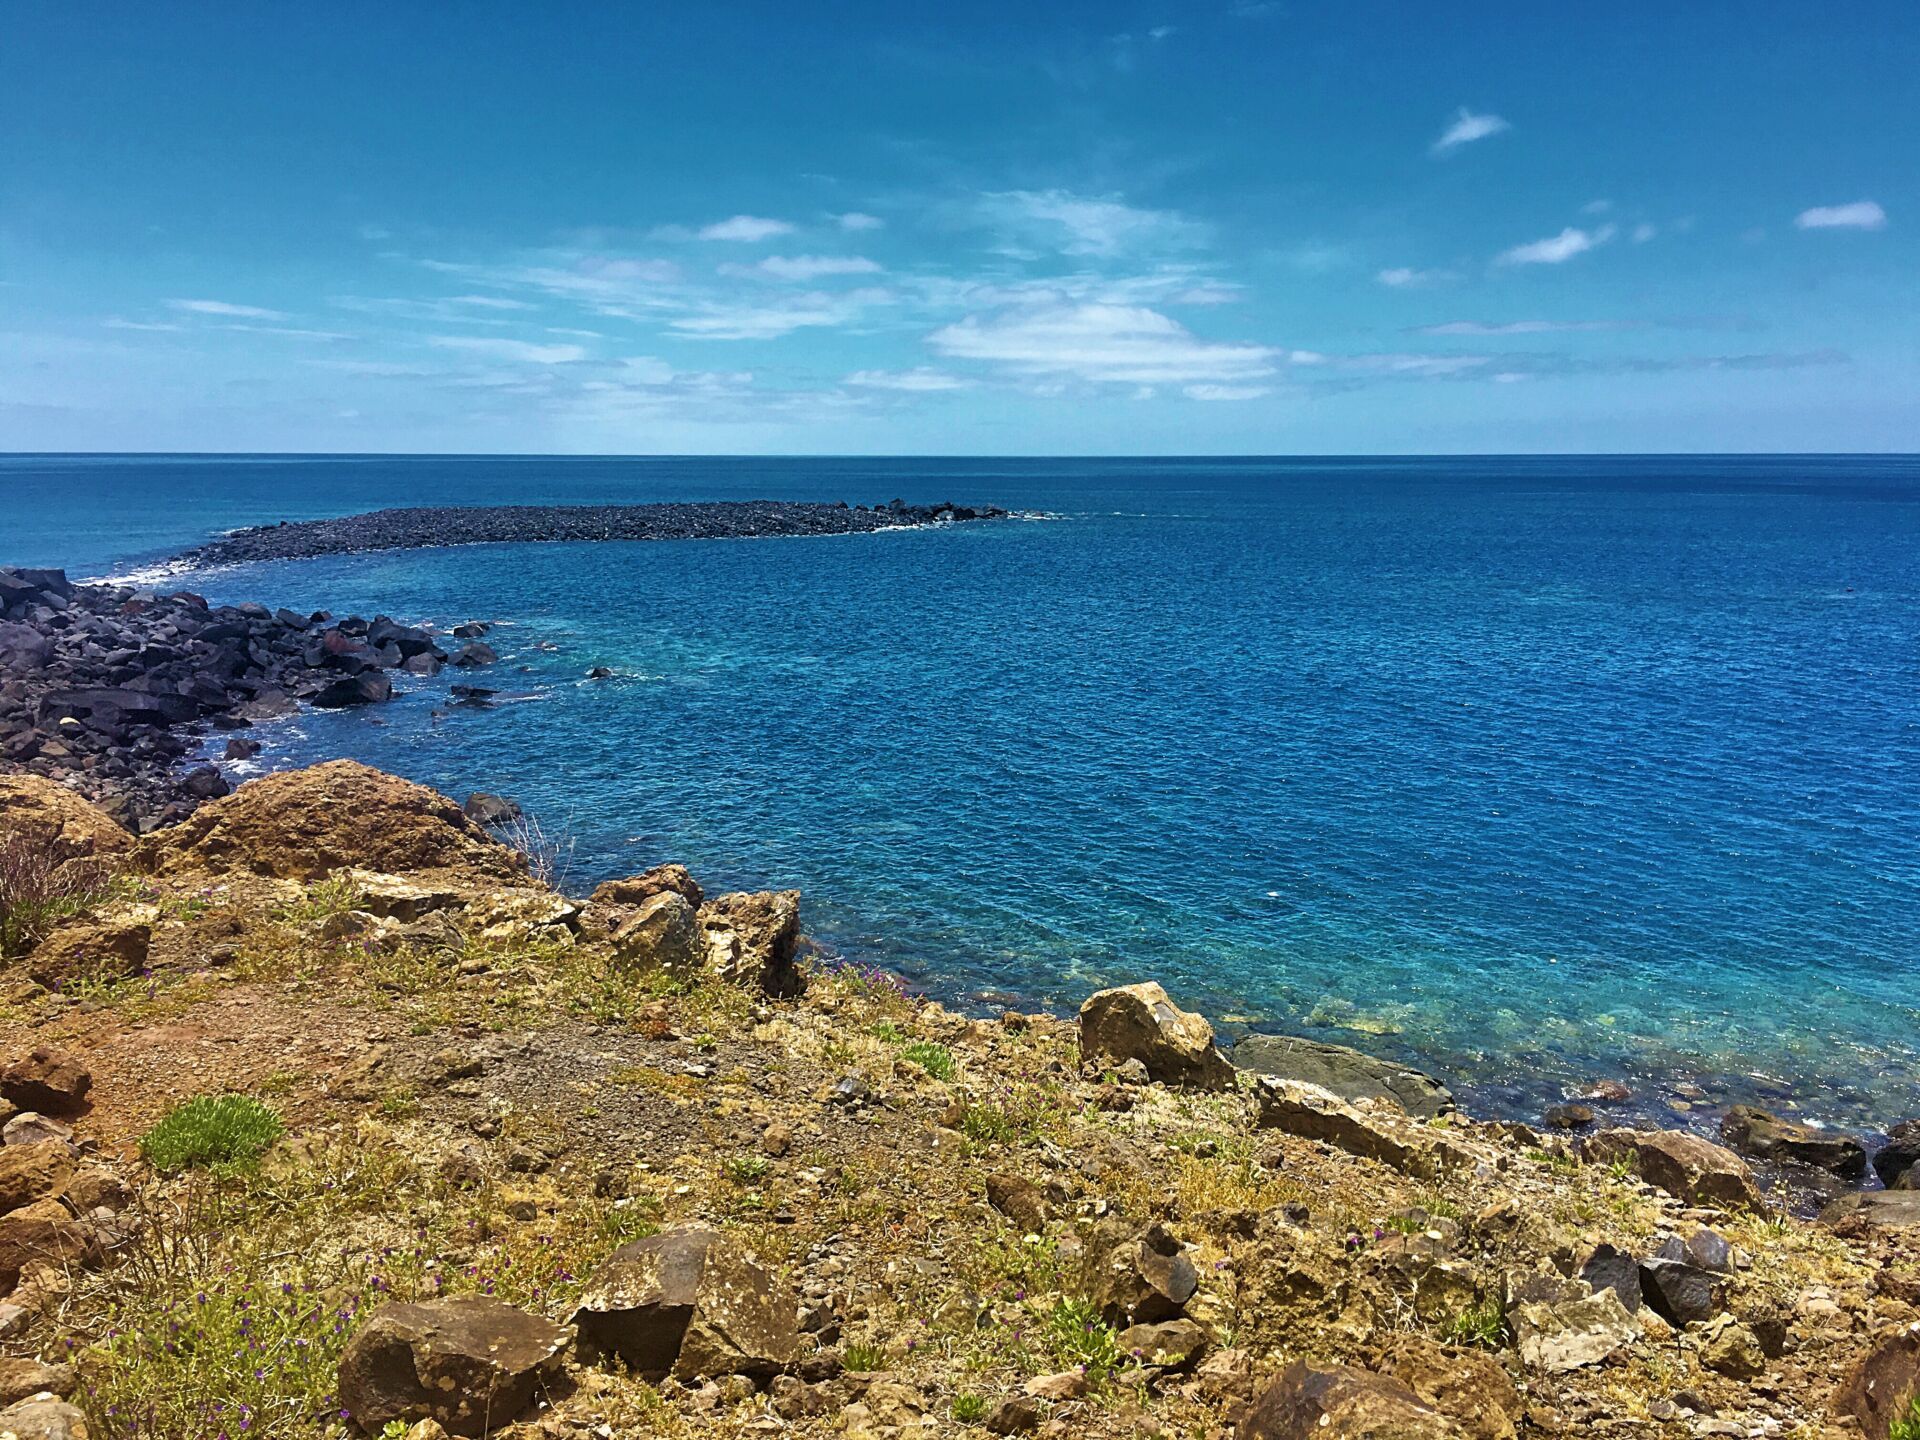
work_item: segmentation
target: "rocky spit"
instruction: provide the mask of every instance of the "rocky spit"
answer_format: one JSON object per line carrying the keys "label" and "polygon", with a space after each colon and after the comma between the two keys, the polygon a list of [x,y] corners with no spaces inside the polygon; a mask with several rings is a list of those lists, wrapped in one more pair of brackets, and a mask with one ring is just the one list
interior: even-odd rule
{"label": "rocky spit", "polygon": [[759,501],[632,504],[398,508],[339,518],[292,522],[241,529],[177,556],[183,565],[214,566],[388,550],[494,543],[726,539],[839,535],[1007,517],[1006,509],[953,504],[911,505],[898,499],[871,507],[841,503]]}
{"label": "rocky spit", "polygon": [[[1595,1095],[1570,1134],[1470,1116],[1433,1080],[1317,1041],[1219,1051],[1211,1024],[1149,981],[1095,992],[1075,1015],[967,1016],[910,995],[887,974],[825,962],[806,943],[798,891],[710,894],[673,863],[569,896],[446,796],[348,761],[258,778],[143,837],[42,777],[0,775],[0,896],[10,909],[0,1006],[0,1435],[47,1440],[207,1436],[705,1440],[766,1435],[874,1440],[1038,1434],[1057,1440],[1905,1439],[1920,1408],[1920,1126],[1899,1125],[1872,1165],[1893,1189],[1853,1189],[1808,1221],[1775,1210],[1744,1156],[1781,1157],[1858,1182],[1858,1144],[1751,1109],[1726,1116],[1721,1137],[1609,1123],[1613,1095]],[[17,880],[35,869],[87,880],[46,911]]]}
{"label": "rocky spit", "polygon": [[[443,636],[381,616],[370,619],[268,609],[260,604],[213,606],[192,591],[161,594],[121,585],[75,584],[60,570],[0,568],[0,770],[30,771],[70,785],[136,831],[179,820],[201,802],[228,793],[229,782],[215,766],[185,764],[212,731],[244,732],[258,722],[293,714],[303,705],[341,709],[390,699],[393,671],[429,678],[449,665],[466,670],[494,663],[497,655],[482,639],[486,623],[464,624]],[[226,759],[251,758],[262,746],[238,732],[227,743]]]}

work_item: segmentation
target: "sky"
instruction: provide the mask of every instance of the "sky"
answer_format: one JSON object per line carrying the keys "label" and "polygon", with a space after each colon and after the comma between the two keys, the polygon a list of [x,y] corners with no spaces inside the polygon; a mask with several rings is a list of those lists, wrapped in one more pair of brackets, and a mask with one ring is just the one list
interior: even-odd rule
{"label": "sky", "polygon": [[1920,450],[1920,8],[1901,0],[1818,6],[1782,0],[1617,0],[1612,5],[1270,0],[832,4],[314,3],[0,3],[0,450],[588,453],[1178,454]]}

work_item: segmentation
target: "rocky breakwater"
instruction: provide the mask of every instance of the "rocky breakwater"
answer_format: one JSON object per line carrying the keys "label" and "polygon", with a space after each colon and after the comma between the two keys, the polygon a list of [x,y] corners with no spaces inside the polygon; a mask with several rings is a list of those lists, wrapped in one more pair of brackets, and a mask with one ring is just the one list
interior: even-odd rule
{"label": "rocky breakwater", "polygon": [[628,541],[841,535],[1003,518],[1010,513],[999,507],[908,503],[897,499],[870,507],[840,503],[761,501],[658,503],[634,505],[572,505],[396,508],[351,516],[244,528],[182,554],[179,561],[199,567],[377,551],[491,543]]}
{"label": "rocky breakwater", "polygon": [[[179,825],[136,838],[60,786],[26,778],[0,824],[55,865],[90,860],[122,879],[46,916],[0,978],[0,1136],[0,1435],[380,1437],[593,1440],[615,1435],[893,1440],[1034,1433],[1063,1440],[1518,1440],[1522,1437],[1889,1437],[1920,1421],[1920,1217],[1896,1210],[1807,1222],[1770,1209],[1741,1157],[1698,1135],[1614,1128],[1584,1140],[1466,1114],[1433,1082],[1323,1045],[1268,1045],[1251,1070],[1228,1064],[1209,1022],[1152,982],[1096,992],[1076,1014],[960,1015],[879,973],[810,955],[795,891],[710,896],[683,867],[666,863],[576,896],[558,892],[444,795],[346,761],[252,780]],[[1822,1140],[1740,1116],[1731,1139],[1776,1150]],[[1918,1145],[1905,1127],[1873,1159],[1903,1176]],[[83,986],[38,978],[110,954]],[[112,936],[145,946],[129,971]],[[1853,1170],[1852,1150],[1808,1153]]]}
{"label": "rocky breakwater", "polygon": [[[338,709],[390,699],[394,671],[430,677],[447,665],[468,668],[494,663],[481,625],[462,626],[448,638],[383,617],[336,619],[325,611],[307,614],[255,604],[213,606],[194,592],[155,593],[122,585],[73,583],[60,570],[0,569],[0,768],[51,777],[100,802],[113,817],[136,831],[181,819],[200,803],[232,788],[217,767],[187,765],[210,731],[240,731],[308,705]],[[260,746],[238,735],[227,744],[227,758],[249,758]]]}

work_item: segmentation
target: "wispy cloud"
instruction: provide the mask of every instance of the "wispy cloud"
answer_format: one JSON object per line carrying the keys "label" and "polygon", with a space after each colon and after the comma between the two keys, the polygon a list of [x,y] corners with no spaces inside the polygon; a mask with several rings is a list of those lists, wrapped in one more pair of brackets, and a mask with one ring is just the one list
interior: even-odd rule
{"label": "wispy cloud", "polygon": [[1270,387],[1213,384],[1193,384],[1185,387],[1184,394],[1194,400],[1219,402],[1252,400],[1270,394]]}
{"label": "wispy cloud", "polygon": [[183,332],[186,327],[178,324],[162,322],[142,322],[129,320],[119,317],[113,317],[101,322],[105,328],[143,332]]}
{"label": "wispy cloud", "polygon": [[924,366],[902,371],[864,370],[847,375],[844,384],[862,388],[906,392],[941,392],[970,388],[974,382],[938,369]]}
{"label": "wispy cloud", "polygon": [[886,222],[879,217],[863,212],[847,212],[837,216],[837,222],[841,229],[851,232],[868,232],[883,229]]}
{"label": "wispy cloud", "polygon": [[1509,122],[1497,115],[1489,113],[1475,113],[1463,106],[1442,134],[1430,147],[1431,153],[1437,156],[1447,155],[1467,144],[1497,135],[1511,128]]}
{"label": "wispy cloud", "polygon": [[882,267],[871,259],[855,256],[770,256],[751,266],[723,266],[723,273],[757,273],[778,279],[804,282],[832,276],[873,274],[881,272]]}
{"label": "wispy cloud", "polygon": [[1644,244],[1654,239],[1658,234],[1658,228],[1650,223],[1642,222],[1635,225],[1631,233],[1630,238],[1634,244]]}
{"label": "wispy cloud", "polygon": [[1539,264],[1559,264],[1606,243],[1615,235],[1615,226],[1608,224],[1591,231],[1569,226],[1555,236],[1513,247],[1497,256],[1496,263],[1506,265]]}
{"label": "wispy cloud", "polygon": [[1205,226],[1176,212],[1131,206],[1115,196],[1083,196],[1061,189],[994,192],[981,197],[980,207],[984,220],[1023,239],[1069,255],[1109,258],[1129,254],[1189,248],[1206,243],[1208,232]]}
{"label": "wispy cloud", "polygon": [[291,319],[291,315],[272,309],[209,299],[170,299],[165,302],[167,307],[180,312],[229,318],[280,321]]}
{"label": "wispy cloud", "polygon": [[584,347],[574,344],[543,344],[503,338],[459,336],[429,336],[429,343],[439,348],[492,359],[541,365],[558,365],[584,360],[588,353]]}
{"label": "wispy cloud", "polygon": [[869,306],[887,303],[894,297],[885,290],[868,289],[836,294],[811,292],[772,304],[731,304],[716,301],[668,321],[670,330],[690,338],[737,341],[774,339],[804,328],[835,327],[851,323]]}
{"label": "wispy cloud", "polygon": [[1850,229],[1877,230],[1885,228],[1888,220],[1884,210],[1876,201],[1864,200],[1841,205],[1816,207],[1802,211],[1794,220],[1798,229]]}
{"label": "wispy cloud", "polygon": [[1413,333],[1440,336],[1505,336],[1550,333],[1598,332],[1618,331],[1647,328],[1638,322],[1618,321],[1573,321],[1521,320],[1505,322],[1455,321],[1416,328]]}
{"label": "wispy cloud", "polygon": [[789,221],[741,214],[707,225],[696,233],[701,240],[749,243],[756,243],[778,236],[792,233],[795,228]]}
{"label": "wispy cloud", "polygon": [[928,343],[948,357],[991,362],[1020,374],[1070,376],[1096,383],[1157,384],[1248,381],[1273,373],[1276,350],[1261,345],[1206,342],[1170,317],[1142,306],[1086,304],[1008,313],[992,317],[972,316],[933,332]]}
{"label": "wispy cloud", "polygon": [[1450,272],[1437,269],[1424,270],[1408,267],[1393,267],[1380,270],[1375,277],[1379,283],[1394,288],[1415,288],[1435,284],[1453,278]]}
{"label": "wispy cloud", "polygon": [[447,303],[484,309],[509,311],[525,311],[537,308],[529,303],[496,296],[468,294],[449,297]]}

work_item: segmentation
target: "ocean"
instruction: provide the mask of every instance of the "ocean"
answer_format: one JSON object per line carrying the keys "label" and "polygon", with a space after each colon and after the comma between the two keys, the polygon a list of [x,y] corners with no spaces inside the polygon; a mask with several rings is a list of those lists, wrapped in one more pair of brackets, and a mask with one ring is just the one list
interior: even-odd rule
{"label": "ocean", "polygon": [[968,1006],[1075,1006],[1095,986],[1154,977],[1224,1029],[1299,1032],[1420,1063],[1484,1110],[1523,1115],[1599,1077],[1624,1078],[1653,1112],[1698,1084],[1713,1101],[1794,1099],[1811,1115],[1867,1126],[1914,1112],[1920,1072],[1920,458],[1900,456],[1029,460],[0,456],[0,563],[63,565],[76,577],[128,572],[227,527],[400,505],[753,498],[993,502],[1044,518],[837,538],[471,547],[284,562],[180,578],[209,597],[427,621],[496,620],[501,704],[450,708],[437,681],[372,711],[306,715],[261,730],[275,766],[347,754],[462,796],[478,788],[514,796],[565,846],[576,886],[679,859],[710,888],[801,888],[808,928],[826,948]]}

